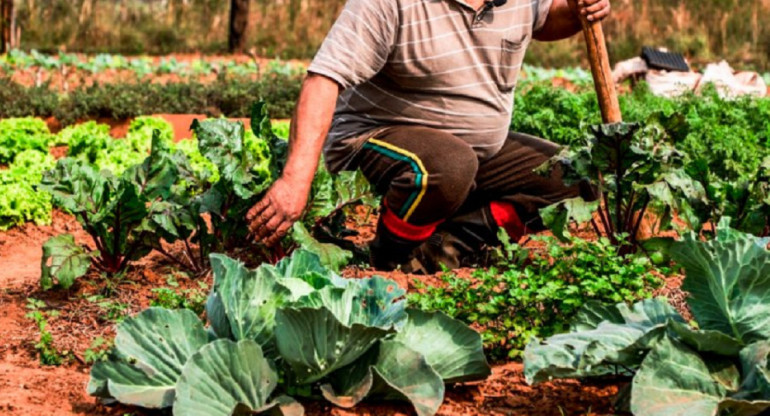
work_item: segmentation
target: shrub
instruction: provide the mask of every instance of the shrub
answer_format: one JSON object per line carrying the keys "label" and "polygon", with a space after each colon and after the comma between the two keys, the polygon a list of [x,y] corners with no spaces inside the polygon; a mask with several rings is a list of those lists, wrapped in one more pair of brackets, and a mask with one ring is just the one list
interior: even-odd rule
{"label": "shrub", "polygon": [[221,77],[208,85],[195,81],[158,84],[144,82],[99,84],[81,87],[61,96],[45,87],[23,87],[7,79],[0,78],[0,118],[17,117],[54,117],[65,126],[88,119],[109,118],[120,120],[151,114],[169,113],[176,114],[202,114],[235,118],[249,118],[252,101],[260,97],[268,102],[268,109],[275,118],[291,118],[295,102],[298,97],[302,78],[301,74],[276,72],[266,75],[257,81],[239,77],[227,78]]}

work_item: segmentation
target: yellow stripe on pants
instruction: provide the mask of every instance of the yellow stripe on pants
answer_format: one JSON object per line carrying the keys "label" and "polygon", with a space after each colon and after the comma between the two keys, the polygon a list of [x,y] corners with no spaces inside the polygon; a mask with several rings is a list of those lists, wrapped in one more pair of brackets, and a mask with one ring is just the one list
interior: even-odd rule
{"label": "yellow stripe on pants", "polygon": [[372,138],[368,141],[373,144],[377,145],[409,158],[415,162],[421,171],[421,180],[419,184],[421,190],[402,219],[407,222],[421,201],[427,191],[428,183],[428,177],[429,175],[420,158],[413,153],[393,145],[389,143]]}

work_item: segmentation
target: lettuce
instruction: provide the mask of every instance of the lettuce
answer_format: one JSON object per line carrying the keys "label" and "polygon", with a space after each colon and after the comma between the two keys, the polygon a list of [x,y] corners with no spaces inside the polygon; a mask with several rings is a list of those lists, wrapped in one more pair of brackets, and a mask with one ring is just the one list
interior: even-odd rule
{"label": "lettuce", "polygon": [[53,138],[46,124],[42,119],[30,117],[28,118],[16,118],[0,120],[0,165],[11,163],[17,154],[26,150],[36,150],[46,152]]}
{"label": "lettuce", "polygon": [[36,185],[40,182],[43,172],[53,167],[55,162],[51,155],[37,150],[26,150],[17,154],[8,169],[0,170],[0,230],[4,231],[13,227],[22,225],[27,222],[32,222],[38,225],[50,224],[52,207],[50,194],[36,190]]}

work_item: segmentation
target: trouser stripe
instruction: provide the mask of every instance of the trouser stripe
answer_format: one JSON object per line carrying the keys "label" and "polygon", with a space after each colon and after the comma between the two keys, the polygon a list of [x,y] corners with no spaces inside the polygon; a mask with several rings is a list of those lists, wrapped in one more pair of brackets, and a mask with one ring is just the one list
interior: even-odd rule
{"label": "trouser stripe", "polygon": [[403,221],[408,221],[426,193],[428,184],[428,173],[419,157],[413,153],[393,145],[389,143],[372,138],[363,147],[380,153],[396,160],[408,163],[412,168],[415,174],[415,181],[419,188],[414,192],[410,196],[400,210],[400,215]]}

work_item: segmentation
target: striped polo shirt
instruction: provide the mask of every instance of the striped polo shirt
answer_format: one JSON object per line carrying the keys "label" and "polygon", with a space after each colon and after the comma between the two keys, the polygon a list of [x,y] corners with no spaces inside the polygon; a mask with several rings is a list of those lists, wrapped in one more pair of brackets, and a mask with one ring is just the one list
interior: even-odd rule
{"label": "striped polo shirt", "polygon": [[534,33],[544,25],[552,0],[509,0],[502,6],[476,10],[461,0],[349,0],[307,70],[328,77],[339,83],[343,90],[338,101],[331,129],[324,148],[325,159],[330,170],[337,171],[344,169],[366,141],[384,127],[396,125],[416,125],[434,128],[454,134],[471,145],[482,160],[495,155],[506,140],[513,108],[513,93],[526,49]]}

